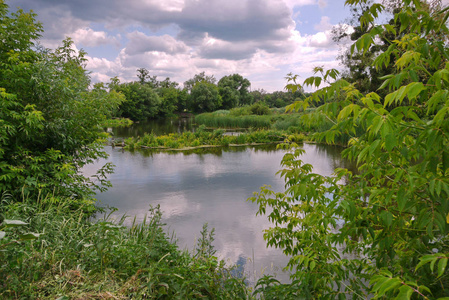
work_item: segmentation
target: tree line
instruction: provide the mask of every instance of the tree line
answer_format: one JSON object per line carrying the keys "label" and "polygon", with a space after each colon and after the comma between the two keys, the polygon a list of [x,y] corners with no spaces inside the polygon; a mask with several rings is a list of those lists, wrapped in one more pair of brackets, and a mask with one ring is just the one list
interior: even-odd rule
{"label": "tree line", "polygon": [[221,109],[229,110],[236,107],[248,105],[261,101],[271,107],[284,107],[305,96],[304,92],[299,90],[294,93],[280,91],[269,93],[261,89],[250,91],[251,84],[249,80],[238,74],[234,74],[222,77],[218,82],[213,75],[206,75],[204,71],[184,82],[182,89],[179,83],[172,81],[168,77],[161,81],[157,80],[157,76],[151,76],[146,68],[138,68],[137,73],[138,81],[121,83],[117,77],[112,78],[107,85],[109,89],[123,94],[125,99],[118,108],[114,116],[128,118],[135,121],[171,116],[177,113],[188,112],[197,113],[210,112]]}

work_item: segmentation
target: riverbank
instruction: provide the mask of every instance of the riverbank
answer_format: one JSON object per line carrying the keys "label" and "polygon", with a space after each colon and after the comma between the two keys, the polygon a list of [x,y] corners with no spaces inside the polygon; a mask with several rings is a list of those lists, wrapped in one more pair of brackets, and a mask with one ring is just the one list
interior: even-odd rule
{"label": "riverbank", "polygon": [[249,289],[245,286],[244,279],[231,276],[231,270],[225,267],[224,263],[213,256],[214,251],[211,245],[213,235],[206,226],[201,233],[194,254],[179,250],[178,245],[164,233],[159,207],[151,208],[142,223],[132,222],[132,226],[124,227],[125,216],[118,220],[111,220],[107,211],[95,222],[86,216],[86,208],[92,208],[88,205],[74,210],[70,208],[67,199],[46,199],[37,204],[28,201],[14,202],[4,197],[0,211],[3,220],[0,225],[0,260],[4,262],[0,266],[0,299],[125,299],[162,298],[196,299],[213,297],[219,299],[245,299],[249,297]]}

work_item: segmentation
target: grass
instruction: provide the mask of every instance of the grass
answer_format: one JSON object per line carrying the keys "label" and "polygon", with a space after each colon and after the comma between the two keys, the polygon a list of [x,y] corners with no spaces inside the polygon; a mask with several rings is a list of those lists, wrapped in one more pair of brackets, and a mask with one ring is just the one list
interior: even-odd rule
{"label": "grass", "polygon": [[108,119],[106,120],[102,123],[102,127],[127,127],[132,125],[133,123],[133,121],[127,118],[116,118],[112,119]]}
{"label": "grass", "polygon": [[[242,279],[232,277],[229,270],[208,251],[201,250],[194,254],[179,250],[176,244],[170,241],[164,232],[161,220],[161,211],[157,208],[150,208],[146,219],[140,225],[134,221],[130,227],[123,226],[126,217],[116,221],[110,219],[106,213],[100,220],[93,221],[86,216],[85,209],[81,208],[74,210],[69,208],[69,201],[50,204],[48,203],[14,202],[4,196],[1,204],[0,241],[0,299],[201,299],[245,299],[250,294]],[[21,220],[27,224],[15,227],[7,226],[5,220]],[[24,239],[30,232],[34,233],[34,239],[29,240]],[[207,240],[197,243],[201,245],[209,245]],[[202,235],[204,239],[212,235],[207,233]]]}
{"label": "grass", "polygon": [[208,127],[217,128],[246,128],[267,129],[271,128],[271,121],[272,117],[267,115],[251,115],[235,116],[228,114],[223,114],[206,113],[195,116],[195,121],[197,124],[204,125]]}
{"label": "grass", "polygon": [[304,136],[300,134],[292,135],[288,136],[285,132],[269,130],[254,130],[234,136],[224,134],[224,130],[205,131],[204,127],[200,127],[196,132],[185,132],[181,134],[173,134],[157,136],[153,133],[146,133],[143,137],[133,138],[129,138],[125,140],[125,148],[130,150],[144,148],[149,148],[170,150],[177,149],[190,150],[193,148],[216,147],[235,145],[241,145],[262,144],[283,142],[288,137],[293,141],[299,142],[303,140]]}

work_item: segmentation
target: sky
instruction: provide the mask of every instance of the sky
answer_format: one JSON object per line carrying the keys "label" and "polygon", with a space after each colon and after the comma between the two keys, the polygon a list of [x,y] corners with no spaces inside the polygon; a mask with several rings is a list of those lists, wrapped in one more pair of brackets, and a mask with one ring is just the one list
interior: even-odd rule
{"label": "sky", "polygon": [[237,73],[250,80],[251,90],[260,89],[270,92],[284,89],[286,82],[285,77],[287,73],[299,74],[301,81],[308,77],[315,66],[323,66],[327,69],[340,67],[337,58],[341,47],[332,41],[331,30],[334,25],[344,22],[350,15],[349,8],[344,6],[345,0],[69,0],[6,0],[12,11],[19,7],[27,12],[31,10],[38,14],[37,19],[43,23],[44,33],[40,44],[54,50],[65,37],[71,37],[77,49],[84,49],[88,54],[87,68],[93,82],[108,82],[110,78],[117,76],[123,82],[137,80],[137,69],[145,68],[160,81],[167,77],[181,84],[204,70],[207,75],[214,75],[217,80],[224,76]]}

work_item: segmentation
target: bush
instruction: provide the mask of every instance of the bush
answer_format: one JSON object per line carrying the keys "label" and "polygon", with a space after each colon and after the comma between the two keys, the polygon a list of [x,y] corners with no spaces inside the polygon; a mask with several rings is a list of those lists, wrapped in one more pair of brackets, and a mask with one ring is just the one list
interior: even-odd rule
{"label": "bush", "polygon": [[[89,89],[90,81],[85,66],[87,60],[83,51],[74,54],[73,42],[67,38],[60,47],[54,51],[43,49],[36,44],[43,28],[36,22],[34,14],[21,11],[9,14],[8,6],[0,1],[0,38],[2,42],[0,52],[0,194],[7,192],[20,199],[22,192],[32,197],[50,194],[77,199],[93,197],[92,188],[102,188],[80,174],[80,168],[93,160],[107,156],[102,149],[105,136],[99,129],[102,122],[109,117],[123,99],[121,95],[114,92],[107,92],[103,84],[96,84],[93,89]],[[105,175],[110,169],[109,164],[99,172],[98,177],[101,183],[105,183]]]}

